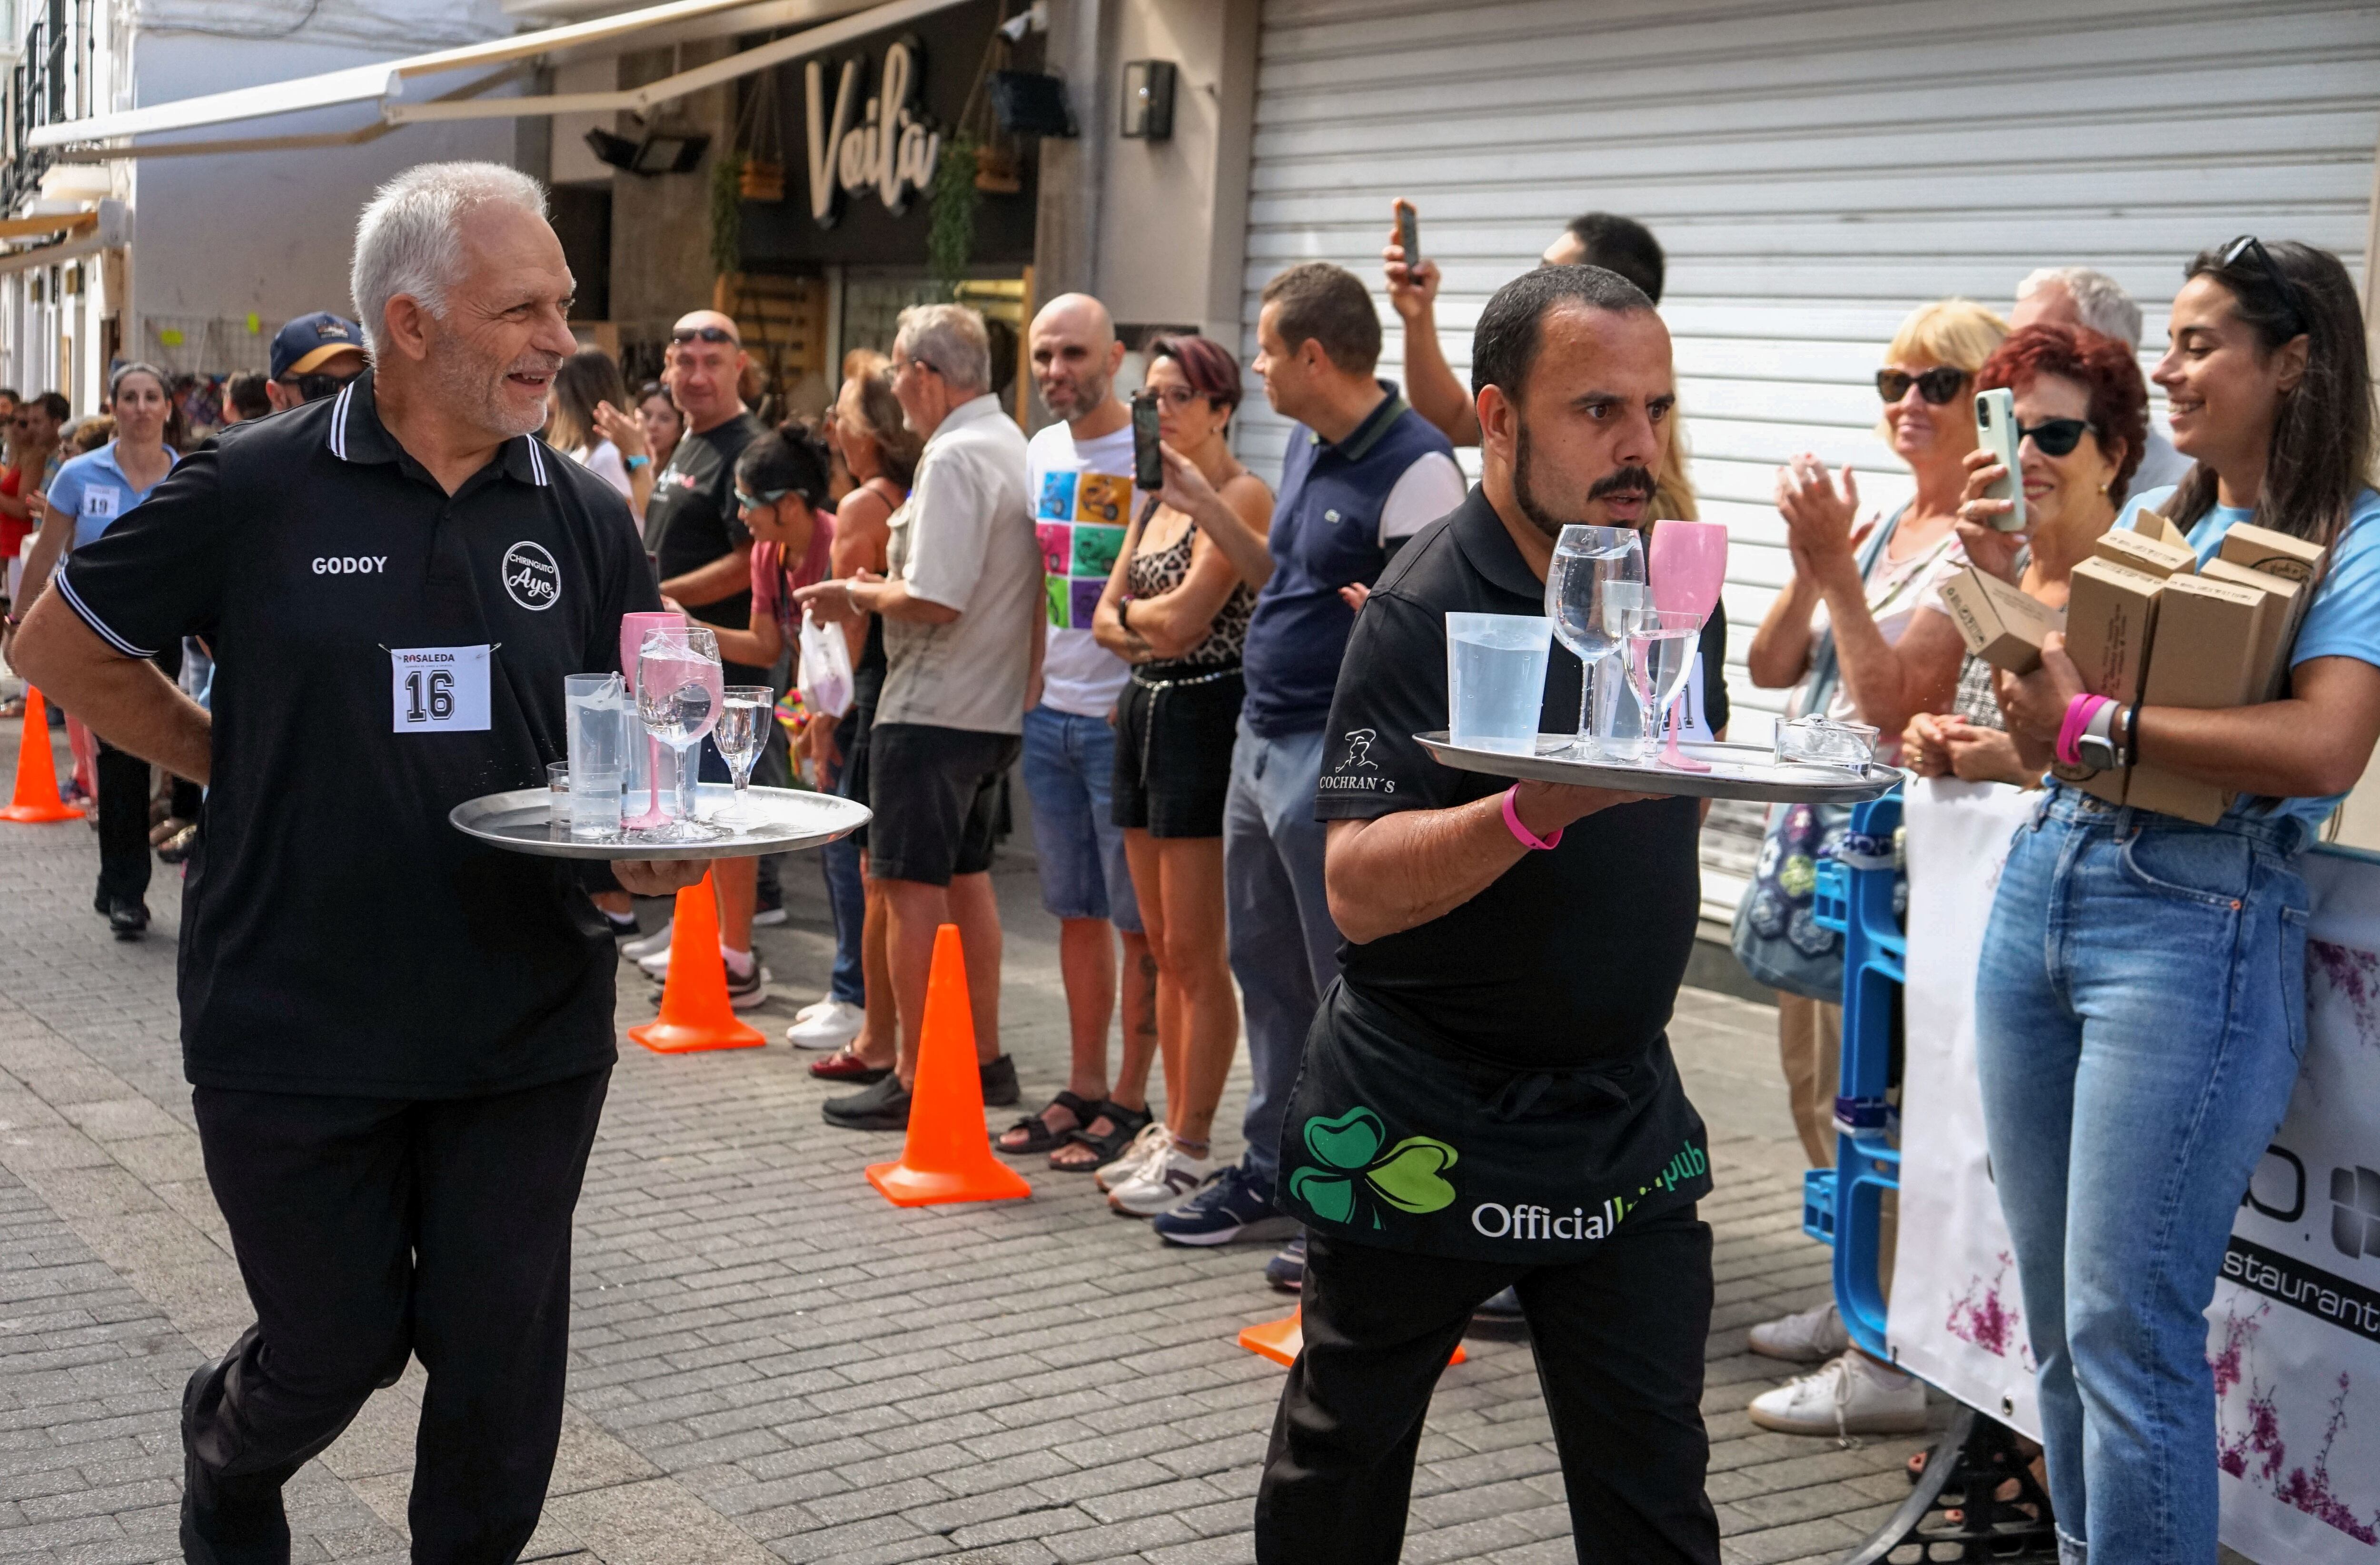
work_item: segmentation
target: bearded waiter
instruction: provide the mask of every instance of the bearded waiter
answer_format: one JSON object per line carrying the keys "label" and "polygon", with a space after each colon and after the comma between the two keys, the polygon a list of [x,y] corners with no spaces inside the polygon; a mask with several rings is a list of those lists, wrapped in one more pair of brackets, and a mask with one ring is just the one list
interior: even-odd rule
{"label": "bearded waiter", "polygon": [[[1694,1207],[1709,1186],[1703,1124],[1683,1093],[1663,1032],[1696,932],[1698,802],[1500,780],[1438,766],[1412,735],[1448,727],[1446,613],[1538,615],[1552,548],[1564,524],[1643,526],[1674,403],[1669,335],[1640,289],[1601,268],[1560,265],[1527,273],[1495,295],[1479,320],[1472,361],[1484,480],[1453,513],[1416,536],[1380,578],[1354,629],[1336,689],[1316,810],[1330,824],[1326,876],[1342,970],[1313,1027],[1282,1135],[1282,1201],[1309,1229],[1302,1352],[1283,1389],[1257,1508],[1257,1559],[1266,1565],[1392,1565],[1400,1554],[1415,1457],[1431,1389],[1478,1304],[1514,1285],[1532,1330],[1583,1563],[1717,1562],[1718,1523],[1703,1487],[1709,1447],[1698,1408],[1713,1289],[1711,1235]],[[1540,729],[1565,732],[1580,705],[1581,664],[1557,646],[1550,660]],[[1715,617],[1701,644],[1712,729],[1724,726],[1723,625]]]}
{"label": "bearded waiter", "polygon": [[[335,396],[243,426],[183,462],[146,504],[74,556],[22,628],[19,665],[114,744],[210,784],[183,904],[179,987],[184,1058],[205,1165],[258,1318],[220,1360],[199,1367],[184,1392],[181,1547],[196,1565],[285,1565],[292,1550],[281,1486],[418,1355],[427,1373],[408,1509],[412,1559],[423,1565],[492,1565],[516,1559],[535,1530],[557,1447],[567,1346],[571,1218],[613,1062],[613,942],[570,867],[486,848],[449,826],[448,809],[483,793],[535,786],[565,748],[565,676],[615,668],[622,613],[658,607],[658,594],[625,503],[606,484],[538,439],[552,376],[575,346],[565,321],[572,280],[535,181],[491,164],[416,166],[381,189],[358,223],[352,285],[373,365]],[[194,706],[143,659],[195,633],[217,656],[212,714]],[[618,865],[626,889],[655,893],[698,876],[700,864]]]}

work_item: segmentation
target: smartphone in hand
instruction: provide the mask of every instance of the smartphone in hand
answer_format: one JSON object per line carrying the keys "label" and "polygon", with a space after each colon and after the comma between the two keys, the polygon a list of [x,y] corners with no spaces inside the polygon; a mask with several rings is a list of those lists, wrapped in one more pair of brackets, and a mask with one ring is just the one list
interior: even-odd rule
{"label": "smartphone in hand", "polygon": [[1160,445],[1160,419],[1158,404],[1154,394],[1145,389],[1134,393],[1131,401],[1136,488],[1148,491],[1160,491],[1164,485],[1165,470]]}
{"label": "smartphone in hand", "polygon": [[2019,451],[2020,439],[2013,406],[2012,392],[2005,387],[1980,392],[1974,398],[1977,442],[2007,471],[1985,490],[1985,497],[2013,502],[2011,510],[1993,519],[1993,527],[2001,531],[2022,532],[2027,527]]}
{"label": "smartphone in hand", "polygon": [[1398,242],[1403,252],[1403,262],[1410,273],[1412,269],[1417,266],[1421,259],[1417,237],[1417,213],[1412,203],[1400,200],[1395,204]]}

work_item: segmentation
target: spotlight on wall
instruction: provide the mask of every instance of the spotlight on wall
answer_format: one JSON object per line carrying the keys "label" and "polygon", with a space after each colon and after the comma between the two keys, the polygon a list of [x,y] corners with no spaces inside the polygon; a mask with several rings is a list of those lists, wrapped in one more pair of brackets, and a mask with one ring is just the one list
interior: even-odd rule
{"label": "spotlight on wall", "polygon": [[706,133],[647,130],[642,139],[634,140],[600,128],[589,128],[583,140],[596,157],[604,164],[646,176],[690,172],[698,164],[710,139]]}
{"label": "spotlight on wall", "polygon": [[1126,62],[1123,67],[1121,134],[1124,138],[1159,141],[1171,140],[1174,96],[1177,70],[1172,61],[1149,59]]}

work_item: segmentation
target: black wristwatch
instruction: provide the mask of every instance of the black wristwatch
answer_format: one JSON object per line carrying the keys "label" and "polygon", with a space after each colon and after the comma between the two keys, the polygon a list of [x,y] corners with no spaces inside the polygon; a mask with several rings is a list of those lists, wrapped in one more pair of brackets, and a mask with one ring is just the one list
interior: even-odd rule
{"label": "black wristwatch", "polygon": [[2124,769],[2131,764],[2133,722],[2137,709],[2109,702],[2099,707],[2075,741],[2075,751],[2085,767],[2102,771]]}

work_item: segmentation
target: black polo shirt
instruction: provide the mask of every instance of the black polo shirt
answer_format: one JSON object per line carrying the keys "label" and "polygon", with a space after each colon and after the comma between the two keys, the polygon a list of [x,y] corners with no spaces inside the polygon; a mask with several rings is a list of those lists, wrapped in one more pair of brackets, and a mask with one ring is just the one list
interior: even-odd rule
{"label": "black polo shirt", "polygon": [[[1339,954],[1347,985],[1360,994],[1384,1000],[1458,1046],[1520,1069],[1552,1069],[1637,1055],[1661,1037],[1693,945],[1699,912],[1698,800],[1677,797],[1608,809],[1571,825],[1556,850],[1529,853],[1473,900],[1429,923],[1364,944],[1342,943]],[[1411,736],[1448,728],[1446,613],[1454,611],[1542,616],[1543,588],[1477,486],[1460,508],[1415,537],[1386,570],[1356,622],[1339,677],[1327,734],[1316,812],[1319,819],[1372,819],[1404,810],[1446,808],[1504,792],[1510,781],[1439,766]],[[1540,730],[1572,732],[1579,713],[1582,665],[1557,639],[1551,649]],[[1715,614],[1701,639],[1706,714],[1714,734],[1727,723],[1724,612]]]}
{"label": "black polo shirt", "polygon": [[[735,500],[734,466],[746,446],[766,431],[759,419],[747,411],[710,430],[683,436],[656,481],[647,505],[645,537],[663,582],[708,564],[752,540]],[[748,588],[707,604],[686,605],[688,614],[706,623],[740,631],[749,629],[751,597]],[[770,671],[730,662],[723,667],[728,684],[765,684]]]}
{"label": "black polo shirt", "polygon": [[61,596],[112,646],[132,657],[203,635],[215,654],[212,781],[185,892],[179,980],[186,1072],[202,1086],[428,1098],[504,1091],[601,1067],[613,1059],[614,952],[608,930],[567,866],[482,846],[447,823],[452,806],[489,792],[543,785],[545,765],[565,756],[565,676],[616,669],[621,614],[658,607],[658,595],[625,503],[602,480],[528,435],[512,440],[450,498],[380,423],[369,374],[335,396],[237,429],[180,464],[147,502],[72,558],[58,578]]}

